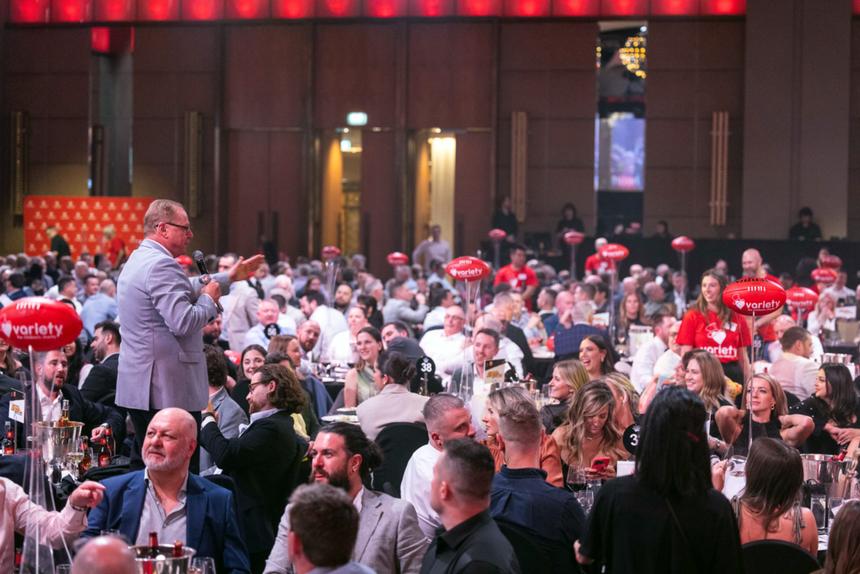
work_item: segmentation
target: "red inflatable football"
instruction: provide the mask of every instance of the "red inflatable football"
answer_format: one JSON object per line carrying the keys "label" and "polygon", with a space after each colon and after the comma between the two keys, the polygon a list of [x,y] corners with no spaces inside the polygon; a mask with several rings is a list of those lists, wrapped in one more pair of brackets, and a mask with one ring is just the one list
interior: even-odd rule
{"label": "red inflatable football", "polygon": [[786,292],[782,287],[766,279],[752,278],[743,278],[727,286],[723,292],[723,301],[726,306],[743,315],[765,315],[777,310],[784,305],[786,298]]}
{"label": "red inflatable football", "polygon": [[392,266],[409,265],[409,257],[405,254],[401,252],[392,252],[388,254],[387,259],[388,263]]}
{"label": "red inflatable football", "polygon": [[838,277],[838,274],[836,270],[832,268],[818,268],[813,270],[811,274],[812,279],[817,283],[828,285],[834,284]]}
{"label": "red inflatable football", "polygon": [[0,336],[11,345],[26,350],[30,345],[36,351],[48,351],[58,349],[74,341],[82,331],[82,322],[74,308],[68,304],[41,297],[29,297],[17,301],[11,305],[0,309]]}
{"label": "red inflatable football", "polygon": [[818,294],[813,290],[805,287],[795,286],[786,291],[786,304],[791,308],[795,310],[807,311],[814,308],[818,300]]}
{"label": "red inflatable football", "polygon": [[609,261],[617,262],[625,259],[629,256],[629,252],[628,248],[620,244],[609,243],[601,247],[598,252],[601,258]]}
{"label": "red inflatable football", "polygon": [[467,282],[471,282],[478,281],[488,276],[491,271],[490,266],[482,260],[471,256],[461,256],[448,263],[445,268],[446,272],[455,279]]}
{"label": "red inflatable football", "polygon": [[502,229],[494,228],[489,231],[488,234],[489,238],[495,241],[499,241],[503,240],[507,237],[507,233]]}
{"label": "red inflatable football", "polygon": [[687,252],[692,251],[695,247],[695,242],[690,238],[686,236],[679,236],[674,239],[671,244],[674,250],[680,252]]}
{"label": "red inflatable football", "polygon": [[825,268],[839,270],[842,265],[842,259],[835,255],[829,254],[821,257],[820,262],[821,267]]}
{"label": "red inflatable football", "polygon": [[322,255],[324,259],[328,260],[333,259],[341,255],[341,250],[337,246],[329,245],[322,248]]}
{"label": "red inflatable football", "polygon": [[578,231],[573,230],[565,233],[563,237],[566,244],[571,245],[578,245],[582,243],[585,238],[585,234]]}

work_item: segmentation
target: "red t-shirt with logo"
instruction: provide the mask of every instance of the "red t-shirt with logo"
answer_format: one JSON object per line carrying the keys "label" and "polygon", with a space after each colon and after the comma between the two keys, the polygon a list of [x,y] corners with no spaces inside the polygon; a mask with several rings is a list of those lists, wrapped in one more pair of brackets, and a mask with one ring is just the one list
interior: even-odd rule
{"label": "red t-shirt with logo", "polygon": [[691,309],[684,316],[677,337],[677,344],[682,345],[689,345],[695,348],[701,348],[711,353],[723,363],[733,362],[739,360],[738,352],[741,348],[751,346],[751,336],[746,320],[741,316],[733,312],[730,321],[722,324],[717,314],[709,310],[706,318],[697,309]]}
{"label": "red t-shirt with logo", "polygon": [[[509,283],[512,289],[519,292],[523,292],[528,286],[538,286],[539,282],[534,271],[526,265],[517,271],[511,263],[498,271],[495,277],[494,285],[498,285],[502,283]],[[531,299],[525,301],[527,308],[531,311]]]}
{"label": "red t-shirt with logo", "polygon": [[587,257],[585,264],[585,271],[597,274],[601,274],[609,272],[615,268],[613,261],[601,258],[599,254],[595,253]]}

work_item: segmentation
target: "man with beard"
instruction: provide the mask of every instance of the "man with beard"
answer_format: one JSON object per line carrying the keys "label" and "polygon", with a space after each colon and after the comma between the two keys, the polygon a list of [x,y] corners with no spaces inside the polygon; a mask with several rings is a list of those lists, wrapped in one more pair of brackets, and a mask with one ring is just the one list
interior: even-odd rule
{"label": "man with beard", "polygon": [[[117,444],[121,444],[125,434],[125,420],[116,410],[103,404],[95,403],[83,397],[80,390],[66,382],[68,371],[68,360],[62,350],[53,350],[44,353],[37,361],[35,366],[37,395],[40,402],[42,420],[55,422],[61,417],[64,400],[69,402],[69,420],[83,423],[83,433],[98,437],[104,432],[103,424],[110,426]],[[6,420],[13,421],[9,416],[9,403],[12,393],[7,393],[0,401],[0,427]],[[24,448],[26,434],[22,424],[14,422],[17,427],[18,447]]]}
{"label": "man with beard", "polygon": [[81,395],[88,400],[115,407],[115,397],[121,337],[119,327],[115,322],[105,321],[94,326],[94,336],[91,346],[93,353],[93,357],[97,364],[92,368],[84,381],[80,386]]}
{"label": "man with beard", "polygon": [[[405,573],[418,573],[428,542],[420,530],[414,508],[407,502],[365,488],[363,484],[369,480],[370,473],[381,461],[381,454],[375,443],[371,442],[358,426],[345,423],[334,423],[320,429],[310,454],[312,466],[311,480],[318,483],[326,483],[344,490],[359,511],[359,523],[357,539],[351,559],[380,573],[396,572]],[[263,573],[276,574],[289,572],[292,566],[287,544],[290,533],[290,511],[289,506],[281,519],[275,544]]]}
{"label": "man with beard", "polygon": [[292,413],[300,413],[307,400],[294,372],[288,368],[274,363],[259,368],[252,376],[247,397],[250,415],[250,426],[240,426],[239,436],[228,440],[218,427],[216,415],[209,411],[204,413],[201,425],[200,443],[209,453],[213,462],[235,481],[241,525],[246,538],[253,572],[260,572],[274,543],[279,521],[291,493],[300,482],[299,471],[302,458],[307,450],[306,444],[298,439],[293,426]]}
{"label": "man with beard", "polygon": [[177,408],[166,408],[155,414],[147,429],[141,450],[145,469],[106,479],[104,499],[90,514],[84,537],[94,537],[106,530],[118,531],[126,540],[138,545],[149,545],[149,533],[156,533],[160,544],[171,545],[177,541],[196,550],[195,557],[213,557],[218,571],[236,574],[250,572],[248,558],[234,510],[233,493],[189,472],[189,464],[197,442],[196,422],[189,413]]}
{"label": "man with beard", "polygon": [[320,349],[316,349],[321,333],[321,326],[314,320],[306,320],[298,329],[297,335],[301,350],[301,366],[306,372],[310,373],[310,364],[319,362],[320,358]]}

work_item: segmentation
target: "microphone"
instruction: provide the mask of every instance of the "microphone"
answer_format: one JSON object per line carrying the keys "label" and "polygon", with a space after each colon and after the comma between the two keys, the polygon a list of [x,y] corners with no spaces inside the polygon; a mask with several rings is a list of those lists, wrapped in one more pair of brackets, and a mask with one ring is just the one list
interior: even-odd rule
{"label": "microphone", "polygon": [[[204,258],[202,251],[196,249],[192,254],[192,258],[196,265],[200,274],[200,283],[203,285],[207,285],[211,280]],[[223,313],[223,308],[218,301],[214,301],[214,302],[219,313]]]}

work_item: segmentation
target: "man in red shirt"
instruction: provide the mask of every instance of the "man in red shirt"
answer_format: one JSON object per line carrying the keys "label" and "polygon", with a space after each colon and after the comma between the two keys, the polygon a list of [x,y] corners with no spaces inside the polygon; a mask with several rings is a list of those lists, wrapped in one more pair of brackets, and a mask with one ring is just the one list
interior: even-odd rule
{"label": "man in red shirt", "polygon": [[[746,249],[742,255],[742,268],[744,277],[749,277],[765,279],[777,285],[781,285],[778,278],[768,273],[763,264],[763,260],[760,252],[756,249]],[[776,335],[772,323],[776,318],[782,314],[782,306],[779,309],[767,315],[755,318],[755,328],[758,334],[762,338],[763,346],[776,340]],[[751,318],[747,321],[752,328]]]}
{"label": "man in red shirt", "polygon": [[514,291],[522,293],[524,299],[529,309],[531,309],[532,303],[532,298],[539,284],[536,275],[533,270],[526,266],[526,257],[525,248],[521,245],[516,245],[511,248],[510,253],[511,263],[498,271],[495,277],[494,286],[504,283],[508,283]]}
{"label": "man in red shirt", "polygon": [[610,272],[615,269],[615,265],[614,261],[604,259],[600,256],[599,251],[602,246],[607,244],[607,239],[600,237],[595,240],[595,253],[587,257],[584,268],[586,275],[599,275]]}

